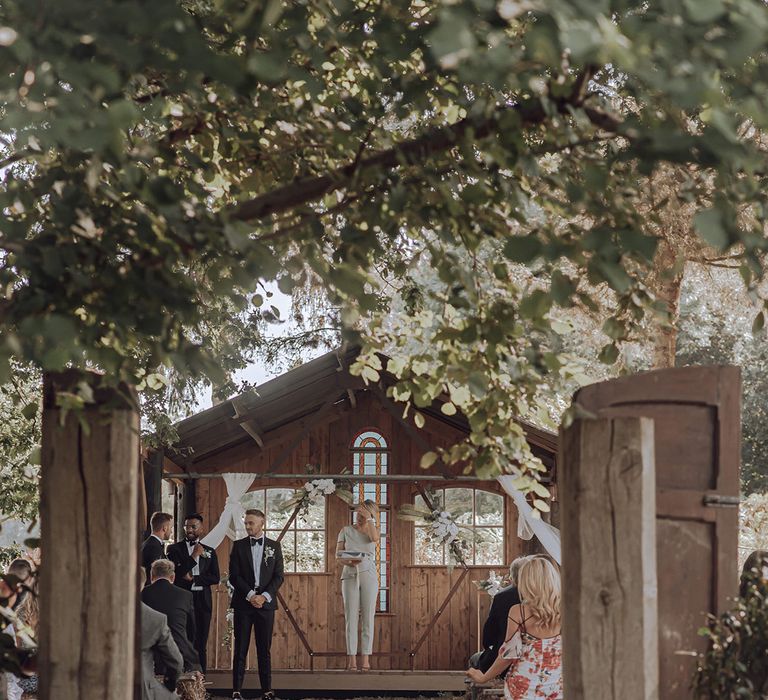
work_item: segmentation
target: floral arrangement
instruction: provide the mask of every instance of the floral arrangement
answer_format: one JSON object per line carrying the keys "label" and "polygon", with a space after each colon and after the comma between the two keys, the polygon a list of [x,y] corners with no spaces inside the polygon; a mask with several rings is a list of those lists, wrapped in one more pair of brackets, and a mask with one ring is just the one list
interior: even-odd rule
{"label": "floral arrangement", "polygon": [[[222,637],[221,643],[224,648],[231,651],[233,643],[233,632],[234,610],[228,606],[226,614],[226,620],[227,626],[226,631]],[[220,579],[220,583],[224,584],[226,587],[230,602],[234,591],[234,587],[229,580],[229,574],[225,573]]]}
{"label": "floral arrangement", "polygon": [[493,597],[502,589],[510,585],[511,581],[509,578],[504,575],[500,576],[493,570],[491,570],[487,579],[479,580],[473,580],[474,585],[480,590],[487,592],[489,596]]}
{"label": "floral arrangement", "polygon": [[352,504],[353,498],[351,489],[346,481],[327,478],[318,478],[307,482],[300,488],[295,491],[293,496],[286,501],[280,506],[281,511],[296,508],[301,512],[306,513],[311,505],[315,505],[321,502],[329,495],[336,495],[348,504]]}
{"label": "floral arrangement", "polygon": [[462,531],[471,534],[471,528],[458,524],[452,514],[448,511],[436,509],[432,510],[411,504],[406,504],[399,509],[398,516],[402,519],[422,523],[426,526],[425,531],[427,541],[436,545],[445,545],[448,549],[450,559],[463,567],[467,567],[465,555],[469,548],[469,544],[466,538],[462,536]]}

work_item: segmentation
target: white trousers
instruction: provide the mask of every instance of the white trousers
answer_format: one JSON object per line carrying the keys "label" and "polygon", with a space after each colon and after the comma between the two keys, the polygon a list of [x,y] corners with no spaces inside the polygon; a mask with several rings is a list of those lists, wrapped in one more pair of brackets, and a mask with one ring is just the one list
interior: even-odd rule
{"label": "white trousers", "polygon": [[361,644],[360,653],[367,656],[372,653],[376,604],[379,587],[378,575],[375,569],[358,573],[355,577],[342,579],[342,591],[344,606],[346,629],[346,643],[348,655],[356,655],[358,651],[358,617],[361,622]]}

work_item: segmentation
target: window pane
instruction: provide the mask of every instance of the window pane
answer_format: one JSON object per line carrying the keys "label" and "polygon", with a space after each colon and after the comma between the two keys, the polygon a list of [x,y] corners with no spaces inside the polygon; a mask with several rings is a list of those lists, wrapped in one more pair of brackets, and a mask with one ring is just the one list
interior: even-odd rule
{"label": "window pane", "polygon": [[302,572],[320,572],[324,570],[325,535],[324,531],[299,531],[296,533],[297,551],[297,555],[296,570]]}
{"label": "window pane", "polygon": [[502,565],[504,562],[504,539],[503,535],[504,531],[502,527],[494,528],[477,528],[475,531],[476,536],[475,547],[475,564],[480,565]]}
{"label": "window pane", "polygon": [[325,521],[325,498],[322,502],[310,505],[306,514],[299,514],[296,519],[295,523],[296,529],[323,529]]}
{"label": "window pane", "polygon": [[263,488],[259,490],[248,492],[241,499],[241,503],[245,509],[258,509],[265,513],[265,496]]}
{"label": "window pane", "polygon": [[451,513],[456,520],[458,524],[467,525],[472,525],[473,509],[472,496],[473,494],[472,489],[458,488],[452,488],[450,489],[445,489],[445,510]]}
{"label": "window pane", "polygon": [[503,521],[504,504],[502,495],[480,490],[476,490],[475,495],[476,502],[475,525],[490,525],[503,526]]}
{"label": "window pane", "polygon": [[415,527],[415,561],[416,565],[442,565],[444,562],[444,547],[427,541],[425,528],[419,527]]}
{"label": "window pane", "polygon": [[293,489],[285,489],[271,488],[266,490],[266,511],[268,526],[271,528],[282,529],[288,521],[292,513],[292,509],[285,510],[281,510],[281,506],[292,497],[294,493]]}
{"label": "window pane", "polygon": [[[284,559],[284,571],[293,573],[296,572],[296,554],[295,552],[296,542],[295,538],[296,534],[294,530],[288,530],[285,534],[281,542]],[[273,531],[269,533],[270,538],[275,538],[279,535],[279,531]]]}

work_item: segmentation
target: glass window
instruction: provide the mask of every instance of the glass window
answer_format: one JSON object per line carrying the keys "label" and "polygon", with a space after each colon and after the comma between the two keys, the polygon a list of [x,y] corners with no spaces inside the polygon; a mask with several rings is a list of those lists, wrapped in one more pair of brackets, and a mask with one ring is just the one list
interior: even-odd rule
{"label": "glass window", "polygon": [[[447,488],[434,491],[435,507],[449,511],[459,524],[469,529],[464,531],[470,548],[467,558],[467,564],[482,566],[498,566],[504,564],[504,498],[499,494],[479,489],[465,488]],[[450,561],[444,545],[436,545],[427,541],[425,526],[415,522],[414,532],[415,544],[414,548],[416,565],[447,565]],[[421,495],[417,495],[414,502],[416,506],[425,507],[425,502]]]}
{"label": "glass window", "polygon": [[[376,557],[380,585],[377,612],[388,612],[390,608],[391,553],[390,548],[390,515],[388,503],[388,488],[386,483],[373,481],[369,482],[355,482],[353,489],[354,502],[359,503],[369,499],[375,501],[379,507],[379,514],[377,524],[380,534],[380,540],[377,544]],[[355,475],[387,475],[389,448],[382,434],[374,430],[362,431],[352,442],[352,470]],[[354,510],[350,520],[354,523]]]}
{"label": "glass window", "polygon": [[[325,501],[310,505],[307,514],[298,514],[281,540],[284,559],[284,569],[286,573],[316,573],[325,571]],[[263,511],[266,516],[266,535],[276,540],[292,515],[292,509],[282,510],[281,505],[294,496],[294,490],[289,488],[269,488],[250,491],[240,500],[244,508],[255,508]]]}

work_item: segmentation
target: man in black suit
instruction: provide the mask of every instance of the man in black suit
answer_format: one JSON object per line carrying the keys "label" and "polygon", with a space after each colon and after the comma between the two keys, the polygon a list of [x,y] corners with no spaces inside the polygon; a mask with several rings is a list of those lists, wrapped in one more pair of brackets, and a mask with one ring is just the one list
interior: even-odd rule
{"label": "man in black suit", "polygon": [[261,510],[248,509],[245,518],[245,526],[248,537],[233,542],[229,565],[229,580],[234,588],[231,606],[234,610],[234,625],[233,698],[240,698],[252,628],[254,630],[260,683],[264,700],[274,700],[274,695],[271,688],[271,656],[270,651],[276,603],[277,592],[284,580],[283,557],[280,545],[277,541],[266,538],[264,534],[265,516]]}
{"label": "man in black suit", "polygon": [[494,596],[488,616],[483,628],[482,638],[483,650],[472,655],[469,661],[469,667],[479,669],[484,673],[488,671],[495,661],[498,655],[499,649],[505,640],[509,612],[510,608],[521,603],[517,586],[518,574],[523,565],[530,557],[523,556],[514,560],[510,566],[510,573],[511,585],[498,591]]}
{"label": "man in black suit", "polygon": [[172,527],[173,517],[169,514],[161,512],[156,512],[151,515],[150,526],[152,532],[148,538],[142,543],[141,552],[141,564],[145,571],[147,582],[148,583],[150,579],[150,569],[153,562],[165,556],[164,547],[164,543],[170,536]]}
{"label": "man in black suit", "polygon": [[206,652],[212,611],[212,598],[210,586],[218,584],[220,580],[219,567],[215,550],[199,541],[204,534],[203,525],[203,517],[196,513],[186,517],[184,524],[186,538],[168,547],[167,556],[175,565],[175,585],[192,593],[195,619],[195,632],[194,645],[200,660],[203,673],[207,672],[207,656]]}
{"label": "man in black suit", "polygon": [[173,562],[167,559],[158,559],[151,565],[151,585],[144,588],[141,594],[142,601],[151,608],[165,615],[173,638],[180,651],[183,658],[184,672],[200,670],[199,659],[191,640],[194,639],[195,625],[192,594],[173,585],[175,574]]}

